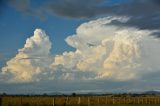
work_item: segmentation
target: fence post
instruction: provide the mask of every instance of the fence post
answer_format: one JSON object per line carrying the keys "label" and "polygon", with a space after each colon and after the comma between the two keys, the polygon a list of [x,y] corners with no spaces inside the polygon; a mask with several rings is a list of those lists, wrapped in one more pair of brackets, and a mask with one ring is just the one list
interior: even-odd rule
{"label": "fence post", "polygon": [[98,97],[98,106],[99,106],[99,95]]}
{"label": "fence post", "polygon": [[78,106],[80,106],[81,100],[79,96],[78,99]]}
{"label": "fence post", "polygon": [[90,106],[90,98],[88,96],[88,106]]}
{"label": "fence post", "polygon": [[154,99],[154,104],[158,103],[156,102],[157,100],[155,96]]}
{"label": "fence post", "polygon": [[66,106],[68,106],[68,95],[65,102]]}
{"label": "fence post", "polygon": [[55,106],[55,98],[53,96],[53,106]]}
{"label": "fence post", "polygon": [[145,104],[147,104],[147,97],[145,97]]}
{"label": "fence post", "polygon": [[137,104],[139,104],[139,99],[140,98],[136,97],[137,101]]}

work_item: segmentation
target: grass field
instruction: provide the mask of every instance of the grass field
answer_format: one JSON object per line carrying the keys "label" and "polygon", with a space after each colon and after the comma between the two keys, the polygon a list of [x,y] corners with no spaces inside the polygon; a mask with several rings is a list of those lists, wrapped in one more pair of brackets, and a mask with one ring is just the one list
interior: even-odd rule
{"label": "grass field", "polygon": [[1,102],[0,106],[160,106],[160,97],[158,96],[136,97],[119,97],[101,96],[65,96],[3,96],[2,98],[1,96],[0,102]]}

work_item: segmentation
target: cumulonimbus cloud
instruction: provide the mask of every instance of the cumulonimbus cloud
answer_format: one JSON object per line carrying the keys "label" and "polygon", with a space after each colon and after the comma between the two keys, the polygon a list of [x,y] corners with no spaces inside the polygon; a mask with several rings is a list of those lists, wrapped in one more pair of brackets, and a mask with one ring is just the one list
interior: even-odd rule
{"label": "cumulonimbus cloud", "polygon": [[48,36],[45,33],[45,32],[40,29],[36,29],[34,32],[34,35],[26,40],[26,43],[22,49],[19,49],[17,55],[6,63],[7,65],[7,66],[2,68],[2,72],[5,76],[5,74],[9,74],[11,75],[11,79],[8,79],[11,81],[24,82],[33,81],[31,80],[36,80],[38,79],[34,77],[40,73],[43,73],[47,66],[45,65],[49,63],[49,56],[51,47],[51,43]]}
{"label": "cumulonimbus cloud", "polygon": [[64,80],[101,80],[128,81],[128,80],[137,79],[141,78],[150,73],[159,72],[160,66],[159,67],[160,60],[159,56],[160,52],[160,40],[150,35],[156,32],[160,32],[157,30],[144,30],[131,27],[122,27],[112,24],[113,21],[117,21],[122,23],[126,23],[129,18],[125,17],[105,17],[107,18],[102,18],[81,24],[76,30],[76,34],[67,37],[65,40],[67,44],[76,49],[75,51],[71,51],[58,54],[54,57],[50,55],[51,43],[49,38],[42,29],[36,29],[33,36],[27,39],[26,43],[23,48],[19,50],[17,55],[15,57],[8,61],[6,66],[2,68],[3,75],[10,75],[10,80],[15,81],[27,82],[32,81],[47,80],[51,80],[57,79]]}

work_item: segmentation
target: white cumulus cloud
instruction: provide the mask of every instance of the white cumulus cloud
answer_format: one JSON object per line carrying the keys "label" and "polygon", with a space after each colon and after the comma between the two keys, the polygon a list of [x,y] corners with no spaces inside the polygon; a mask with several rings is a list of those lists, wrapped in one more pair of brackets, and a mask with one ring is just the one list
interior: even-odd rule
{"label": "white cumulus cloud", "polygon": [[11,76],[10,80],[9,81],[23,82],[27,82],[35,80],[39,80],[36,76],[45,71],[48,66],[45,65],[48,65],[50,63],[49,54],[50,56],[51,43],[48,36],[46,35],[44,31],[40,29],[36,29],[34,32],[34,35],[26,40],[26,42],[24,46],[24,48],[18,50],[18,52],[16,56],[7,62],[5,67],[2,68],[2,72],[5,76],[5,74],[10,74]]}
{"label": "white cumulus cloud", "polygon": [[[143,77],[143,75],[151,73],[157,71],[159,71],[160,67],[159,65],[160,59],[158,55],[160,52],[160,43],[159,39],[152,37],[151,34],[156,31],[136,29],[138,28],[116,26],[111,24],[112,20],[120,21],[125,23],[129,19],[125,17],[108,17],[106,18],[100,18],[100,19],[81,24],[76,30],[76,34],[67,37],[65,41],[71,46],[75,48],[77,51],[66,52],[61,55],[57,55],[52,65],[54,69],[57,65],[62,66],[66,73],[70,73],[75,78],[79,78],[78,75],[82,75],[81,78],[84,79],[94,80],[97,79],[106,79],[120,81],[124,81],[133,79],[137,79]],[[73,70],[75,72],[69,72]]]}
{"label": "white cumulus cloud", "polygon": [[112,25],[112,21],[120,21],[124,23],[128,21],[129,18],[125,17],[105,17],[107,18],[102,18],[81,24],[76,30],[76,34],[68,36],[65,40],[67,44],[76,49],[75,51],[71,51],[58,54],[54,57],[50,54],[51,44],[49,38],[42,29],[36,29],[33,36],[27,39],[24,48],[20,49],[15,57],[8,61],[5,67],[2,68],[3,75],[11,75],[10,80],[13,81],[25,82],[43,80],[52,80],[56,79],[67,80],[104,80],[125,81],[142,78],[146,76],[145,75],[156,72],[160,72],[160,56],[159,58],[160,50],[160,39],[150,36],[155,32],[159,32],[159,30],[144,30],[131,27],[124,27],[120,26]]}

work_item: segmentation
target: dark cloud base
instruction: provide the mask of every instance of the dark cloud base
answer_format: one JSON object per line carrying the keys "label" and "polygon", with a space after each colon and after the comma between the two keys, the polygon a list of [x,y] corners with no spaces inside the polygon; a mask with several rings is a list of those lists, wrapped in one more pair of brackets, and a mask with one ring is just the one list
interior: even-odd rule
{"label": "dark cloud base", "polygon": [[123,23],[113,22],[117,25],[127,26],[131,26],[136,27],[142,29],[159,29],[160,27],[160,20],[159,22],[160,16],[160,1],[158,0],[127,0],[129,1],[122,0],[121,2],[117,3],[112,0],[63,0],[46,0],[42,3],[36,8],[35,9],[32,5],[33,0],[25,0],[21,1],[17,0],[6,0],[6,3],[15,8],[19,11],[23,12],[29,15],[36,16],[43,18],[44,18],[46,13],[47,13],[59,16],[64,17],[75,19],[92,19],[97,17],[108,16],[116,15],[119,16],[126,16],[130,17],[130,19],[127,23]]}

